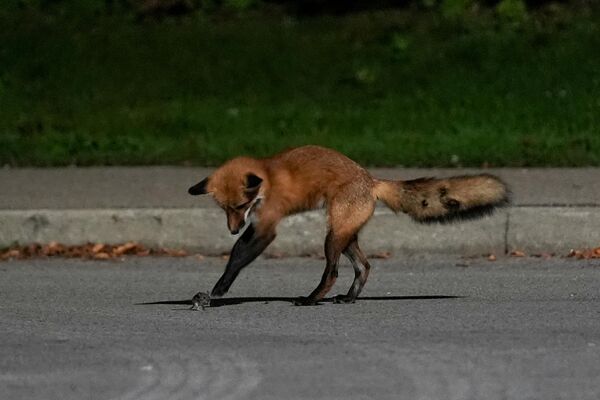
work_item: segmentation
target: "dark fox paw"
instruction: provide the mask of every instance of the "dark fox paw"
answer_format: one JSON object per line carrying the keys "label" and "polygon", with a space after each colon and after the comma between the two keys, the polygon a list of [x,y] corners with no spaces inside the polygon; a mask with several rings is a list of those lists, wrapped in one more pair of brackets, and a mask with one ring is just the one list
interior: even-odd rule
{"label": "dark fox paw", "polygon": [[319,303],[313,299],[306,297],[301,296],[291,301],[296,306],[311,306],[316,305]]}
{"label": "dark fox paw", "polygon": [[334,297],[333,298],[333,303],[338,304],[348,304],[355,303],[356,299],[357,298],[346,295],[338,295]]}

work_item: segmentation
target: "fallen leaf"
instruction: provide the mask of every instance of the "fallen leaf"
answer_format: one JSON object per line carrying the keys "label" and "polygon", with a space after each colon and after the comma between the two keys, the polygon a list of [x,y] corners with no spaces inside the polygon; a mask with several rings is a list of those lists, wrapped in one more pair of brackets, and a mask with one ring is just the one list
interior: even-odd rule
{"label": "fallen leaf", "polygon": [[94,245],[91,250],[92,253],[98,253],[102,251],[106,246],[107,245],[100,243],[98,243]]}
{"label": "fallen leaf", "polygon": [[41,249],[42,246],[41,245],[37,243],[33,243],[26,247],[26,253],[29,257],[30,256],[38,254]]}
{"label": "fallen leaf", "polygon": [[137,247],[137,243],[133,242],[128,242],[124,244],[117,247],[113,250],[113,254],[117,255],[118,256],[129,253]]}
{"label": "fallen leaf", "polygon": [[391,257],[391,253],[387,251],[383,251],[381,252],[380,252],[372,254],[370,258],[379,259],[388,259]]}
{"label": "fallen leaf", "polygon": [[[183,257],[190,254],[184,249],[158,248],[148,248],[136,242],[128,242],[121,244],[88,243],[79,245],[66,245],[53,241],[46,244],[40,244],[36,243],[20,246],[14,246],[0,250],[0,260],[5,260],[17,258],[22,259],[37,257],[53,257],[76,258],[104,260],[127,256],[160,256]],[[196,255],[198,260],[203,260],[203,255]],[[224,254],[223,258],[228,260],[229,256]]]}
{"label": "fallen leaf", "polygon": [[165,248],[164,251],[167,255],[175,257],[182,257],[187,256],[187,252],[184,250],[178,249],[180,250],[175,249]]}
{"label": "fallen leaf", "polygon": [[595,248],[593,249],[571,249],[568,254],[568,257],[573,257],[577,259],[591,259],[600,258],[600,248]]}
{"label": "fallen leaf", "polygon": [[101,260],[106,259],[110,259],[111,256],[108,253],[100,252],[92,256],[96,259],[100,259]]}
{"label": "fallen leaf", "polygon": [[18,249],[12,249],[6,252],[6,256],[9,258],[20,258],[21,256],[21,251]]}

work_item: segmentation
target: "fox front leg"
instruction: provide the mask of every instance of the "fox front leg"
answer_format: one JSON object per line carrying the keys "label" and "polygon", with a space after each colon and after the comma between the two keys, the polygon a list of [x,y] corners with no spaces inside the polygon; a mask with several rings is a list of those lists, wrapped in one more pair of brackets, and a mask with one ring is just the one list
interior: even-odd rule
{"label": "fox front leg", "polygon": [[263,252],[266,247],[273,241],[276,235],[273,228],[258,233],[253,224],[251,224],[233,246],[228,263],[223,274],[214,287],[211,292],[211,298],[223,296],[229,289],[241,270],[255,259],[259,255]]}

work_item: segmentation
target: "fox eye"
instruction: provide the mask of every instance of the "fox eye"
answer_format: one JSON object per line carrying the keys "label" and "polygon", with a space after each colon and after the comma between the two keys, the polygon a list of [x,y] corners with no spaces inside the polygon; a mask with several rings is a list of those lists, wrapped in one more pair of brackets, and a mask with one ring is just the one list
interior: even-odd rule
{"label": "fox eye", "polygon": [[244,203],[235,207],[235,210],[241,210],[245,208],[248,204],[250,202],[245,202],[247,203]]}

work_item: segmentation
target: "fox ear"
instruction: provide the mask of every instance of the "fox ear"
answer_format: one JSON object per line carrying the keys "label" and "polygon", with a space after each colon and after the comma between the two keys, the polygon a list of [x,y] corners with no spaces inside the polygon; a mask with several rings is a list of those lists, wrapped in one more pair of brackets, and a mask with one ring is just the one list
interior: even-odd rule
{"label": "fox ear", "polygon": [[263,180],[259,177],[251,173],[247,175],[246,180],[246,187],[245,192],[250,193],[258,191]]}
{"label": "fox ear", "polygon": [[200,182],[193,186],[188,189],[188,193],[191,195],[200,195],[205,194],[207,193],[206,186],[208,182],[208,178],[205,178]]}

